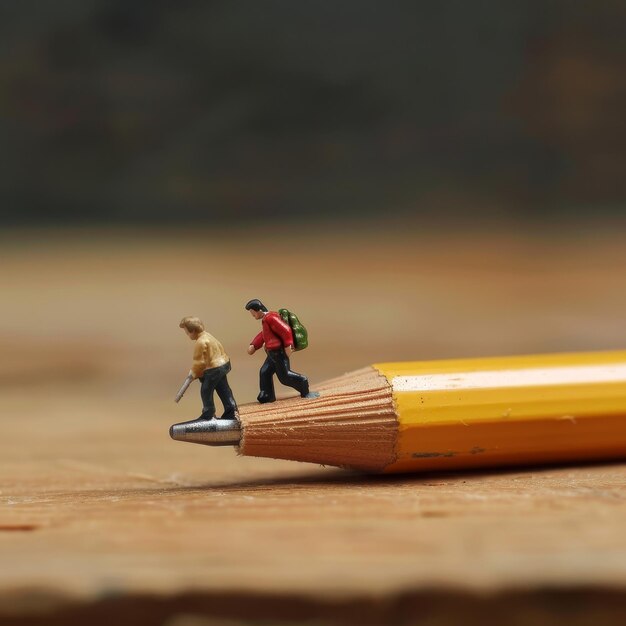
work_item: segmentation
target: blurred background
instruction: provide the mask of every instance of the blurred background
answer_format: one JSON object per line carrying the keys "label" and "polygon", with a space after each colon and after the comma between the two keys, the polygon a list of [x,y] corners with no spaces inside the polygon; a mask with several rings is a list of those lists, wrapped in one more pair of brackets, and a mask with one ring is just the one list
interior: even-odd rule
{"label": "blurred background", "polygon": [[566,221],[582,214],[619,215],[626,195],[626,5],[618,0],[504,0],[498,3],[449,0],[433,3],[399,0],[390,5],[370,0],[304,3],[281,0],[179,0],[60,0],[54,3],[23,0],[0,3],[1,138],[3,158],[0,171],[1,213],[4,224],[48,225],[99,224],[227,223],[284,218],[307,221],[338,216],[418,215],[439,221],[444,213],[467,218],[548,216]]}

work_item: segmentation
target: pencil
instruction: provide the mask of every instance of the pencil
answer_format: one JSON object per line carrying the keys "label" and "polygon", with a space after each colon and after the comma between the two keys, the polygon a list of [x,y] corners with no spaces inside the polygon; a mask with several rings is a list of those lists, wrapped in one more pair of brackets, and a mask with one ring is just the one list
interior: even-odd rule
{"label": "pencil", "polygon": [[271,404],[249,404],[240,408],[240,422],[215,420],[174,425],[169,432],[174,439],[212,445],[233,444],[242,455],[294,460],[384,473],[441,470],[626,458],[626,351],[581,353],[389,363],[379,363],[315,386],[321,395],[315,399],[287,398]]}

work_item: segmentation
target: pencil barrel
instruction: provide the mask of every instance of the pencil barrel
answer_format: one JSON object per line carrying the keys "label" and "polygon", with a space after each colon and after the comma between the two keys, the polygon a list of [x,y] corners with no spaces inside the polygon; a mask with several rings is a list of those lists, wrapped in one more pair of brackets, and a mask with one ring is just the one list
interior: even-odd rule
{"label": "pencil barrel", "polygon": [[621,458],[626,457],[626,352],[604,352],[422,362],[376,364],[375,368],[386,378],[392,390],[398,426],[395,460],[384,468],[384,472],[399,472],[461,469],[465,468]]}

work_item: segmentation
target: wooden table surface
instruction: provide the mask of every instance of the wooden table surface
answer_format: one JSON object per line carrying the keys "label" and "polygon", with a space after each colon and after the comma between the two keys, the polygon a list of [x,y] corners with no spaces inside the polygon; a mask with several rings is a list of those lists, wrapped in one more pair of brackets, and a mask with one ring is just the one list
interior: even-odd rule
{"label": "wooden table surface", "polygon": [[524,623],[618,624],[626,617],[626,464],[607,464],[436,475],[370,477],[331,468],[236,456],[232,448],[210,448],[170,441],[169,424],[196,417],[201,406],[196,382],[178,406],[172,400],[189,367],[192,345],[177,325],[182,315],[197,314],[224,344],[234,364],[230,382],[240,403],[254,400],[261,357],[244,352],[258,325],[242,307],[249,298],[260,297],[272,308],[287,306],[298,313],[310,331],[311,348],[293,357],[293,368],[318,381],[376,361],[616,348],[626,346],[626,249],[619,229],[538,232],[513,228],[451,233],[409,225],[355,227],[349,223],[300,235],[291,231],[229,230],[215,243],[213,231],[162,233],[82,231],[68,232],[5,232],[0,243],[0,414],[0,624],[167,624],[171,626],[253,623],[407,623],[444,624]]}

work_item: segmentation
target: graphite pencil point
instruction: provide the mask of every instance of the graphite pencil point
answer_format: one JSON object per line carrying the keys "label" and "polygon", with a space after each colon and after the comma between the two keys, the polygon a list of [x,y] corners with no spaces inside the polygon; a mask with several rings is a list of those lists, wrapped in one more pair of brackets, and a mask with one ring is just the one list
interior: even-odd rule
{"label": "graphite pencil point", "polygon": [[176,424],[170,427],[170,437],[175,440],[214,446],[234,445],[238,445],[241,437],[241,428],[238,420],[218,419],[199,419]]}

